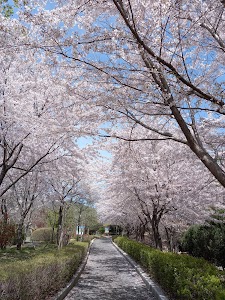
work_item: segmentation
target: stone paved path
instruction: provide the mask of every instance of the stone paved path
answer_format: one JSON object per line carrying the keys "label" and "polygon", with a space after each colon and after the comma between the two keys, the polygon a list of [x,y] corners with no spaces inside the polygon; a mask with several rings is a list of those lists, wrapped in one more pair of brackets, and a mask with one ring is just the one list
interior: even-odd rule
{"label": "stone paved path", "polygon": [[149,292],[141,278],[135,270],[112,244],[110,239],[104,238],[106,239],[96,239],[92,245],[89,257],[85,268],[77,284],[70,292],[64,300],[93,300],[91,299],[100,300],[156,300]]}

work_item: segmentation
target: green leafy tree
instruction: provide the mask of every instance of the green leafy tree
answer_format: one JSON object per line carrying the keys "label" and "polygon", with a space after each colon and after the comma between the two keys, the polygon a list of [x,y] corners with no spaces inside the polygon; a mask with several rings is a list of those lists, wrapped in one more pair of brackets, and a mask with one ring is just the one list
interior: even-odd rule
{"label": "green leafy tree", "polygon": [[54,209],[47,211],[47,222],[48,226],[52,229],[51,237],[51,241],[53,244],[54,240],[55,234],[57,227],[59,215],[57,210],[56,212]]}

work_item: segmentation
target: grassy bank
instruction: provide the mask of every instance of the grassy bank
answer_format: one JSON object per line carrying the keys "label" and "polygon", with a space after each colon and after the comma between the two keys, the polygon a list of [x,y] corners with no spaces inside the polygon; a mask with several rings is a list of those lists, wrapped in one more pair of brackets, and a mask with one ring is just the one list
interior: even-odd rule
{"label": "grassy bank", "polygon": [[188,255],[182,255],[171,253],[165,253],[142,244],[123,237],[118,237],[115,241],[117,245],[143,266],[147,271],[173,299],[186,300],[190,300],[194,299],[201,300],[225,300],[225,273],[219,270],[214,266],[203,259],[194,258]]}
{"label": "grassy bank", "polygon": [[48,296],[55,293],[68,282],[78,267],[86,253],[88,246],[88,242],[74,242],[74,241],[59,251],[54,245],[43,245],[35,249],[29,248],[23,248],[20,252],[15,249],[1,250],[0,253],[0,300],[14,300],[18,299],[23,300],[40,300],[44,299]]}

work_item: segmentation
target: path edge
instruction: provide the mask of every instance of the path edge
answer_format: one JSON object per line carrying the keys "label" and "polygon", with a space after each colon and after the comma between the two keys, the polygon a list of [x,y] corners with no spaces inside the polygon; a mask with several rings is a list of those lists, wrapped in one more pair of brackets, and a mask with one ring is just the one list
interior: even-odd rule
{"label": "path edge", "polygon": [[86,255],[78,269],[76,271],[72,278],[67,285],[67,286],[60,291],[58,293],[54,298],[54,300],[63,300],[68,294],[71,290],[76,284],[78,280],[86,265],[90,252],[91,247],[94,241],[95,241],[95,237],[94,239],[92,239],[89,245]]}
{"label": "path edge", "polygon": [[112,243],[115,247],[125,258],[135,269],[138,274],[139,274],[149,290],[150,290],[153,295],[158,300],[169,300],[169,299],[159,285],[154,282],[149,276],[142,268],[138,263],[137,263],[125,252],[115,243],[112,240]]}

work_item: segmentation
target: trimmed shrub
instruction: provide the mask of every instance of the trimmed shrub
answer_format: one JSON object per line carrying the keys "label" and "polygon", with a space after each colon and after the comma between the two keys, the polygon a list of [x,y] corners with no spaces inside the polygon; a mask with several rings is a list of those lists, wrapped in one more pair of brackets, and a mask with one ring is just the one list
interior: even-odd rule
{"label": "trimmed shrub", "polygon": [[52,228],[39,228],[34,231],[33,232],[31,238],[34,241],[38,241],[42,242],[40,241],[50,242],[52,239]]}
{"label": "trimmed shrub", "polygon": [[115,241],[118,245],[120,247],[143,266],[149,273],[161,286],[169,295],[175,299],[184,300],[190,300],[194,299],[203,300],[225,300],[225,288],[224,283],[225,273],[219,270],[214,266],[202,258],[202,259],[195,258],[188,255],[182,255],[171,253],[165,253],[142,244],[119,236]]}
{"label": "trimmed shrub", "polygon": [[18,299],[23,300],[42,300],[47,298],[51,295],[53,295],[68,282],[78,267],[87,251],[88,243],[77,243],[75,244],[70,244],[59,251],[55,249],[41,252],[37,255],[35,255],[35,250],[33,251],[34,255],[27,259],[8,262],[1,264],[0,269],[0,300],[14,300]]}

